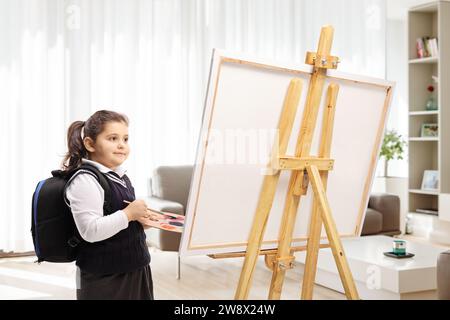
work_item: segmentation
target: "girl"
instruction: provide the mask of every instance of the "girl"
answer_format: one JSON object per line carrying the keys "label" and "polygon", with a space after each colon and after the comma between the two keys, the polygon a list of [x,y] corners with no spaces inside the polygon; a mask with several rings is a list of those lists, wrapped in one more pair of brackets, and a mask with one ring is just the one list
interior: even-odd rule
{"label": "girl", "polygon": [[[104,191],[96,177],[81,170],[77,171],[69,182],[66,193],[78,232],[83,240],[78,246],[76,263],[77,267],[77,299],[153,299],[153,288],[149,255],[143,226],[146,226],[147,208],[144,200],[135,200],[134,190],[121,165],[129,156],[128,134],[128,120],[126,116],[115,112],[102,110],[95,113],[86,121],[76,121],[69,127],[67,136],[68,150],[63,162],[63,169],[67,171],[75,170],[82,164],[86,163],[96,167],[107,178],[111,191],[111,212],[104,212]],[[128,206],[124,201],[132,202]]]}

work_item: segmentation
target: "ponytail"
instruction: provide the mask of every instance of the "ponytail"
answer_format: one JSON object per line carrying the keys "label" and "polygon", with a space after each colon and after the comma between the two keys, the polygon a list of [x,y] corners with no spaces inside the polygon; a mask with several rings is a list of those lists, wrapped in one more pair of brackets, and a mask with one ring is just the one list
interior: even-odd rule
{"label": "ponytail", "polygon": [[68,130],[67,137],[68,151],[63,161],[63,168],[66,172],[77,168],[81,165],[82,159],[87,156],[87,151],[84,145],[83,140],[82,133],[85,122],[83,121],[74,121],[70,126]]}

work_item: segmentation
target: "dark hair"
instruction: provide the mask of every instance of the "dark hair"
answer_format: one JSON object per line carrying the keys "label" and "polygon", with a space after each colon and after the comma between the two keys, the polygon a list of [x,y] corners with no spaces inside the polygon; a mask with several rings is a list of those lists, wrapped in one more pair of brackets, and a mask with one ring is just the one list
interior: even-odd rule
{"label": "dark hair", "polygon": [[[62,170],[69,171],[78,168],[82,162],[82,158],[86,158],[88,156],[88,152],[84,145],[83,140],[86,137],[90,137],[95,142],[97,137],[103,130],[106,123],[111,122],[124,122],[127,126],[129,123],[127,116],[113,111],[101,110],[96,112],[86,121],[76,121],[71,124],[68,130],[67,139],[68,151],[65,156],[62,165]],[[84,130],[83,137],[82,134],[83,128]]]}

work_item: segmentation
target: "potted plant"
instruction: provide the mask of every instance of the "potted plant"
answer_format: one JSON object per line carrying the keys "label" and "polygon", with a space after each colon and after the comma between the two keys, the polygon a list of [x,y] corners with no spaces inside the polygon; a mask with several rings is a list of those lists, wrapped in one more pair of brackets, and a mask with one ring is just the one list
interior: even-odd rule
{"label": "potted plant", "polygon": [[390,160],[399,160],[403,159],[404,151],[405,153],[406,141],[394,130],[388,130],[384,137],[380,153],[380,157],[384,157],[384,177],[380,178],[384,181],[385,192],[399,196],[400,200],[400,224],[401,230],[405,230],[405,223],[407,207],[408,191],[408,177],[397,177],[389,176],[389,169],[388,165]]}
{"label": "potted plant", "polygon": [[399,160],[403,159],[404,148],[406,144],[405,140],[403,140],[402,136],[394,130],[390,130],[386,132],[384,137],[380,153],[380,157],[383,157],[385,162],[384,171],[384,177],[388,177],[388,164],[390,160]]}

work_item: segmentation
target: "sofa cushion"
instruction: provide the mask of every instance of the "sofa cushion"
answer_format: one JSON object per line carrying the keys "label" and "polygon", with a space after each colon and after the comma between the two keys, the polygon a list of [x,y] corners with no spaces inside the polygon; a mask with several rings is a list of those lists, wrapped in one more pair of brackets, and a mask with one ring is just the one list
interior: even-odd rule
{"label": "sofa cushion", "polygon": [[383,229],[383,216],[380,212],[370,208],[368,208],[365,217],[362,230],[361,235],[370,235],[380,233]]}
{"label": "sofa cushion", "polygon": [[153,195],[162,199],[168,200],[180,203],[184,207],[186,208],[189,194],[190,186],[193,170],[193,165],[186,165],[184,166],[161,166],[155,169],[152,179],[152,189]]}

